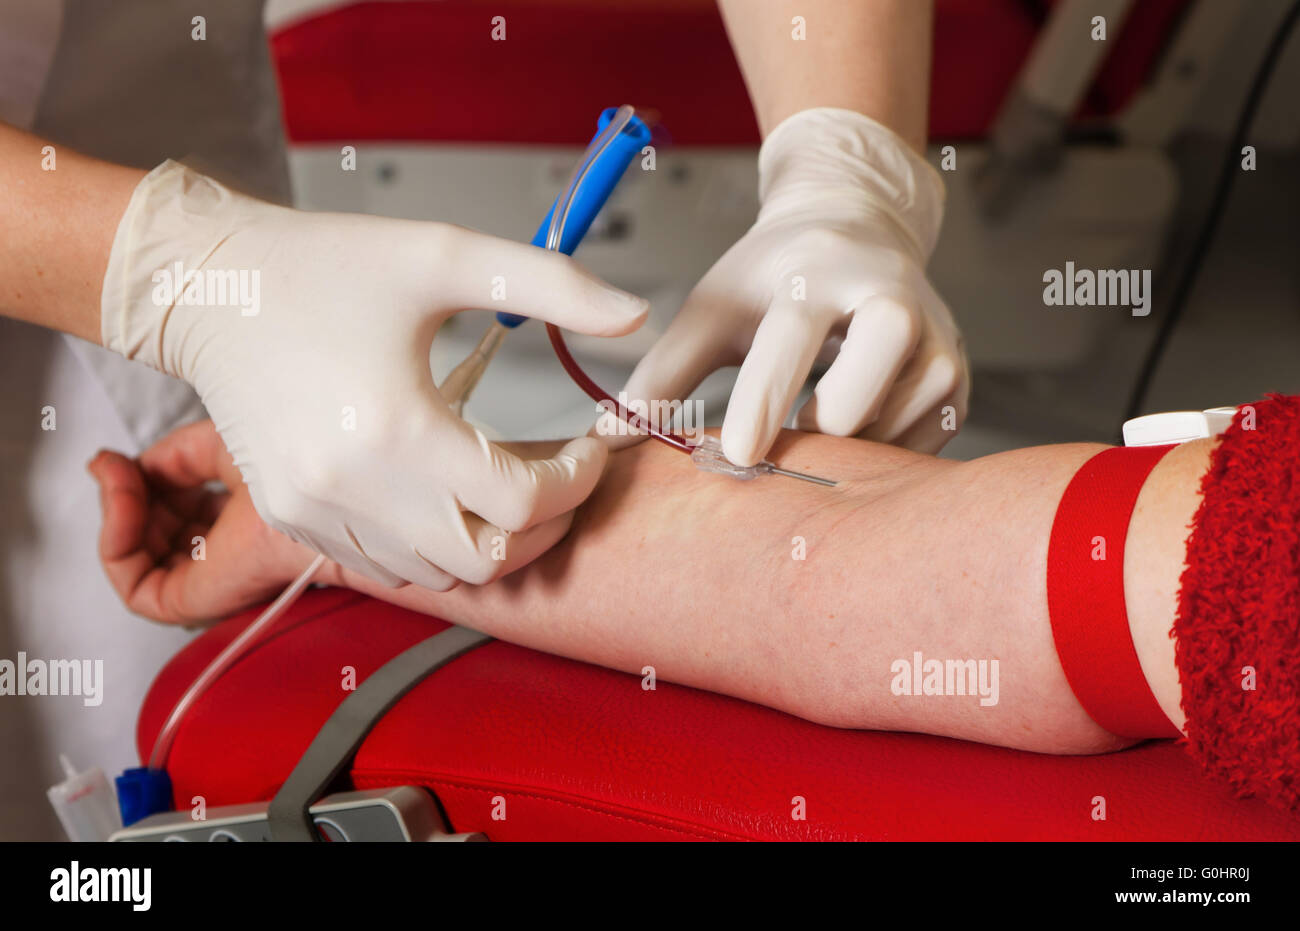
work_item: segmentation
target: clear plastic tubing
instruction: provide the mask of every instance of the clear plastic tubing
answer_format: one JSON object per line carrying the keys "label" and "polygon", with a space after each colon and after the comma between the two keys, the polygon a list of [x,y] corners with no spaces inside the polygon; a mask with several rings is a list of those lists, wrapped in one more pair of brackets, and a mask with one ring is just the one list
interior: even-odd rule
{"label": "clear plastic tubing", "polygon": [[[591,143],[569,180],[553,210],[545,244],[546,250],[559,251],[568,215],[577,193],[592,167],[631,121],[635,114],[633,106],[625,105],[618,109],[605,128]],[[546,328],[555,354],[572,380],[594,400],[612,410],[631,428],[648,434],[673,448],[690,455],[695,447],[682,437],[660,431],[656,426],[628,409],[607,393],[588,376],[573,358],[558,327],[548,322]]]}
{"label": "clear plastic tubing", "polygon": [[198,698],[262,637],[264,633],[299,597],[326,559],[323,554],[317,556],[309,566],[250,624],[214,658],[180,698],[156,738],[148,764],[150,770],[164,770],[180,723]]}

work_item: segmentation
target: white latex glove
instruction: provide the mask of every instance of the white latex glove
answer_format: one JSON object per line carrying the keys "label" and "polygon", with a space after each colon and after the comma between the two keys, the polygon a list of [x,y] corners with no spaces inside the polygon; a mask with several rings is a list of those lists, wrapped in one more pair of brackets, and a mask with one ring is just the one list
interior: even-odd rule
{"label": "white latex glove", "polygon": [[[764,141],[759,156],[761,210],[753,227],[703,276],[665,333],[635,369],[625,389],[630,400],[684,400],[708,374],[721,367],[742,364],[721,431],[722,450],[735,464],[752,465],[766,456],[816,359],[833,360],[797,419],[801,429],[843,436],[859,435],[932,453],[941,448],[965,417],[970,377],[960,335],[946,306],[927,281],[924,268],[937,240],[945,196],[939,174],[890,129],[854,111],[823,108],[803,111],[782,122]],[[595,432],[612,436],[609,423],[598,423]]]}
{"label": "white latex glove", "polygon": [[[577,438],[551,459],[525,461],[488,442],[478,430],[452,414],[433,382],[428,363],[430,344],[446,317],[469,307],[493,308],[533,316],[581,333],[620,336],[638,327],[648,311],[645,301],[608,286],[563,256],[444,224],[292,210],[244,197],[172,161],[152,171],[137,187],[116,233],[104,282],[101,326],[105,346],[191,383],[206,405],[265,522],[341,564],[392,586],[407,581],[443,591],[459,580],[483,583],[529,562],[565,535],[574,509],[595,487],[607,454],[603,443]],[[228,286],[259,281],[257,313],[213,289],[196,304],[167,295],[163,286],[179,261],[184,272],[226,273]]]}

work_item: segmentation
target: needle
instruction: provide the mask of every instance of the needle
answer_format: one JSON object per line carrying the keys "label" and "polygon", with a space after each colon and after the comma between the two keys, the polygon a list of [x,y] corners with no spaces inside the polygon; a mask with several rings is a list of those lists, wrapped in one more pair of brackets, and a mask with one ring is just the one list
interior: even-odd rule
{"label": "needle", "polygon": [[767,470],[770,473],[793,478],[829,487],[835,487],[837,483],[831,480],[777,467],[769,464]]}
{"label": "needle", "polygon": [[761,461],[752,466],[740,466],[728,460],[722,451],[720,440],[714,435],[703,435],[689,448],[692,461],[700,471],[728,475],[741,480],[751,480],[761,474],[776,474],[828,487],[834,487],[838,484],[831,480],[781,468],[766,460]]}

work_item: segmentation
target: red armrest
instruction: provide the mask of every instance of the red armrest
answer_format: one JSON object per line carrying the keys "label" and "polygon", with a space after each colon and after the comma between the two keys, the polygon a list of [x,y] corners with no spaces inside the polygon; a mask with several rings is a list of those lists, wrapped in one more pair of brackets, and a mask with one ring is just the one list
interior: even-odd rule
{"label": "red armrest", "polygon": [[[1292,840],[1300,838],[1300,816],[1231,797],[1204,779],[1177,745],[1155,741],[1121,753],[1087,757],[1052,757],[921,735],[850,731],[824,727],[742,701],[660,682],[655,691],[643,691],[640,678],[494,641],[459,658],[408,692],[374,730],[358,753],[350,777],[357,789],[417,783],[436,793],[456,831],[483,831],[493,840],[592,839],[885,839]],[[209,806],[270,799],[329,714],[343,698],[344,667],[354,667],[357,683],[401,650],[446,627],[445,623],[342,590],[308,591],[265,642],[239,661],[195,706],[176,738],[169,767],[179,808],[201,794]],[[252,612],[225,622],[192,642],[162,671],[145,701],[137,733],[142,759],[182,689],[254,616]],[[1096,795],[1106,798],[1106,821],[1092,820]],[[795,797],[805,799],[807,820],[792,819]],[[505,798],[506,820],[492,819],[496,797]]]}

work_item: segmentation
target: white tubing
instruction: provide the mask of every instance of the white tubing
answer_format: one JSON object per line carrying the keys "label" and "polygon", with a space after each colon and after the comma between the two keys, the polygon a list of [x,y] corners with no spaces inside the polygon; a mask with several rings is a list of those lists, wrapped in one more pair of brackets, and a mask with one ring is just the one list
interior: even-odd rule
{"label": "white tubing", "polygon": [[323,554],[317,556],[309,566],[250,624],[223,650],[213,659],[177,702],[155,741],[148,765],[149,770],[165,770],[170,750],[180,724],[193,703],[232,665],[255,644],[261,634],[296,601],[326,559]]}

